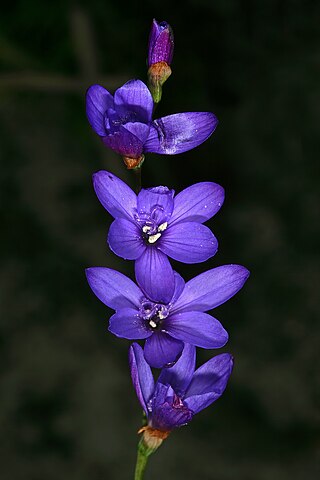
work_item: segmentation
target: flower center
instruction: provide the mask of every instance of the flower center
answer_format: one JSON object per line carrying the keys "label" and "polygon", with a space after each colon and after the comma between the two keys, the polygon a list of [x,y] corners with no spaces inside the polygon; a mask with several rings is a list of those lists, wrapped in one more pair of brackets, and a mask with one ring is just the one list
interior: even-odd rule
{"label": "flower center", "polygon": [[120,126],[125,124],[129,122],[136,122],[137,120],[137,115],[135,112],[131,111],[126,111],[122,112],[116,111],[112,109],[110,109],[105,113],[105,118],[106,126],[108,133],[114,134],[119,131]]}
{"label": "flower center", "polygon": [[158,205],[154,205],[150,213],[143,212],[136,216],[137,221],[141,227],[142,233],[143,238],[147,244],[154,244],[161,236],[163,232],[167,229],[168,223],[167,221],[163,221],[164,219],[164,210],[162,206]]}
{"label": "flower center", "polygon": [[168,317],[169,313],[169,306],[163,304],[150,302],[149,300],[143,300],[139,312],[142,319],[146,321],[149,327],[153,330],[157,330],[161,325],[164,319]]}
{"label": "flower center", "polygon": [[176,394],[175,394],[173,399],[173,403],[172,404],[173,408],[179,409],[182,408],[186,408],[181,398]]}

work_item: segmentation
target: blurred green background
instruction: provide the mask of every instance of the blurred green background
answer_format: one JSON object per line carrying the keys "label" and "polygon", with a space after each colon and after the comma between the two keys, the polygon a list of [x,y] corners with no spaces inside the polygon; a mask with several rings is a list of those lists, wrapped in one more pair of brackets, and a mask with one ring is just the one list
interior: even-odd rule
{"label": "blurred green background", "polygon": [[[151,460],[146,479],[281,480],[318,479],[316,467],[319,460],[319,378],[317,362],[319,358],[319,253],[319,145],[318,138],[320,89],[319,50],[319,2],[311,1],[170,0],[128,3],[112,0],[81,2],[21,0],[1,7],[0,28],[1,259],[1,391],[0,404],[1,480],[71,480],[130,479],[133,475],[140,411],[128,374],[127,353],[129,343],[107,333],[109,310],[95,298],[85,282],[84,267],[105,265],[132,275],[132,264],[114,256],[107,248],[105,238],[111,219],[94,196],[90,175],[98,169],[108,169],[133,185],[133,178],[116,155],[104,148],[85,120],[84,92],[91,83],[100,83],[112,91],[131,78],[146,79],[147,39],[152,18],[169,21],[174,30],[176,43],[172,77],[167,81],[157,116],[184,111],[214,111],[221,122],[215,134],[198,149],[176,157],[149,155],[143,167],[143,186],[165,184],[179,191],[191,183],[210,179],[226,187],[226,201],[220,213],[208,223],[220,241],[219,253],[205,265],[175,266],[186,278],[223,263],[240,263],[252,270],[249,282],[237,296],[214,312],[231,334],[227,350],[235,354],[235,368],[225,395],[212,407],[198,415],[191,425],[174,432]],[[216,352],[200,351],[197,359],[202,363]]]}

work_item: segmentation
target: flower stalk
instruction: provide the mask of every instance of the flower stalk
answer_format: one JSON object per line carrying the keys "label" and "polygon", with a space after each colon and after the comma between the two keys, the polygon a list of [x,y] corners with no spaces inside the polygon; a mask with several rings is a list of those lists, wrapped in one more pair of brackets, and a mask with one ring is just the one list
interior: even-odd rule
{"label": "flower stalk", "polygon": [[[187,264],[203,263],[217,253],[218,240],[205,224],[219,211],[224,201],[224,188],[213,182],[200,182],[186,188],[176,195],[174,190],[165,186],[141,188],[141,171],[146,152],[164,155],[181,154],[200,145],[208,139],[219,122],[212,112],[182,112],[154,119],[154,110],[161,99],[163,83],[170,77],[174,45],[172,29],[166,21],[158,22],[153,19],[148,48],[148,86],[140,80],[130,80],[112,94],[101,85],[95,84],[88,88],[86,96],[86,112],[90,125],[106,146],[121,156],[127,169],[132,170],[135,180],[135,192],[125,183],[110,172],[102,170],[93,175],[94,190],[102,205],[114,219],[109,230],[107,241],[112,252],[124,259],[134,261],[136,283],[118,271],[104,267],[86,268],[87,280],[94,294],[108,307],[115,311],[109,321],[109,331],[119,338],[143,341],[143,346],[135,342],[129,347],[129,365],[133,385],[144,414],[138,446],[134,480],[143,480],[148,460],[173,430],[190,423],[195,415],[218,400],[225,390],[233,367],[233,356],[228,353],[217,354],[197,369],[196,362],[196,348],[216,349],[224,346],[228,340],[228,334],[219,320],[206,313],[226,302],[240,290],[249,276],[249,271],[243,266],[234,264],[219,266],[203,272],[187,282],[172,267],[170,259]],[[162,370],[156,376],[151,368]]]}
{"label": "flower stalk", "polygon": [[138,445],[137,456],[137,457],[134,480],[141,480],[144,478],[144,474],[145,470],[148,460],[148,456],[145,449],[142,445],[141,439]]}
{"label": "flower stalk", "polygon": [[135,179],[135,188],[136,194],[139,194],[140,190],[141,192],[142,184],[142,164],[140,164],[140,166],[134,169],[133,170],[134,175]]}
{"label": "flower stalk", "polygon": [[168,431],[163,431],[152,428],[148,426],[144,426],[137,432],[143,434],[138,445],[137,454],[137,459],[135,473],[135,480],[142,480],[149,456],[155,452],[161,445],[163,441],[167,438],[170,432]]}

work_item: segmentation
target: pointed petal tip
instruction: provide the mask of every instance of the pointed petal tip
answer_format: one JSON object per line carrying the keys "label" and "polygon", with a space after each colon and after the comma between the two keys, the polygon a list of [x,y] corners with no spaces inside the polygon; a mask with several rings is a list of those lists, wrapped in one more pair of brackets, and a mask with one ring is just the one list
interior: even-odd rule
{"label": "pointed petal tip", "polygon": [[94,186],[94,188],[97,183],[97,182],[101,181],[101,180],[105,175],[110,173],[104,170],[100,170],[95,172],[92,175],[92,181]]}
{"label": "pointed petal tip", "polygon": [[88,267],[83,271],[85,271],[85,275],[88,280],[90,275],[91,275],[92,271],[92,269],[95,267]]}
{"label": "pointed petal tip", "polygon": [[248,279],[251,273],[247,268],[241,265],[237,264],[228,264],[230,265],[226,265],[226,267],[230,266],[228,267],[234,268],[235,272],[240,276],[238,277],[242,277],[244,283],[247,279]]}
{"label": "pointed petal tip", "polygon": [[122,217],[132,219],[134,210],[137,202],[137,196],[129,186],[123,181],[108,171],[104,170],[101,170],[93,174],[93,184],[94,190],[100,202],[107,211],[115,218]]}
{"label": "pointed petal tip", "polygon": [[225,365],[226,369],[226,374],[228,370],[228,376],[230,376],[233,369],[234,363],[234,359],[233,355],[227,352],[216,356],[215,358],[218,359],[220,359],[221,364]]}
{"label": "pointed petal tip", "polygon": [[142,347],[136,342],[134,342],[130,345],[129,350],[129,356],[135,353],[136,352],[140,352],[141,354],[143,350]]}
{"label": "pointed petal tip", "polygon": [[[85,275],[90,286],[91,279],[92,281],[93,279],[99,271],[100,268],[100,270],[104,268],[105,267],[87,267],[89,268],[85,268]],[[107,271],[107,268],[106,269]]]}
{"label": "pointed petal tip", "polygon": [[86,96],[89,92],[93,92],[93,91],[98,89],[107,90],[104,87],[99,84],[93,84],[89,86],[86,90]]}
{"label": "pointed petal tip", "polygon": [[219,348],[222,348],[223,347],[228,343],[229,339],[229,333],[223,328],[224,340],[222,340],[222,342],[221,347],[217,347]]}

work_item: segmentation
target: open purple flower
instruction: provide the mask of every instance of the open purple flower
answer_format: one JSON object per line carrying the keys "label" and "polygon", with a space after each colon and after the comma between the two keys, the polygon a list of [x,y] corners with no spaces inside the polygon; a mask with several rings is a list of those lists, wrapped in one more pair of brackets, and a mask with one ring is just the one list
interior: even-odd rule
{"label": "open purple flower", "polygon": [[182,350],[185,342],[202,348],[209,349],[219,348],[225,345],[228,339],[228,334],[217,319],[205,313],[227,301],[240,290],[250,274],[247,269],[238,265],[226,265],[212,269],[201,274],[186,283],[178,273],[174,271],[175,288],[173,294],[166,303],[152,301],[134,282],[124,275],[112,269],[101,267],[88,268],[86,272],[88,283],[95,294],[105,305],[117,311],[110,319],[109,331],[119,337],[131,340],[146,339],[144,353],[146,360],[152,367],[159,368],[176,361]]}
{"label": "open purple flower", "polygon": [[195,414],[207,407],[214,402],[223,394],[232,371],[233,359],[230,354],[225,353],[214,357],[195,371],[195,364],[196,358],[194,346],[186,344],[180,358],[175,365],[169,368],[163,368],[157,381],[155,382],[149,365],[145,360],[142,349],[138,344],[134,343],[130,348],[129,355],[129,361],[132,379],[140,403],[147,417],[149,428],[167,432],[190,422]]}
{"label": "open purple flower", "polygon": [[167,303],[172,297],[174,289],[174,278],[173,271],[167,256],[184,263],[196,263],[205,261],[216,253],[218,243],[210,229],[202,224],[216,214],[224,201],[224,191],[222,187],[212,182],[203,182],[195,184],[187,188],[174,197],[174,191],[162,186],[143,190],[137,196],[128,185],[112,174],[105,171],[100,171],[93,175],[94,188],[98,198],[104,207],[115,219],[110,228],[108,239],[111,250],[122,258],[135,260],[135,272],[137,281],[142,289],[152,300]]}
{"label": "open purple flower", "polygon": [[101,137],[104,144],[127,159],[127,164],[130,168],[134,168],[142,161],[144,152],[152,152],[162,154],[178,154],[194,148],[204,142],[214,131],[218,122],[214,114],[207,112],[190,112],[171,115],[152,121],[153,105],[154,107],[152,96],[147,86],[141,80],[130,80],[115,92],[114,97],[104,88],[99,85],[93,85],[88,89],[86,97],[86,111],[89,122],[96,133]]}

